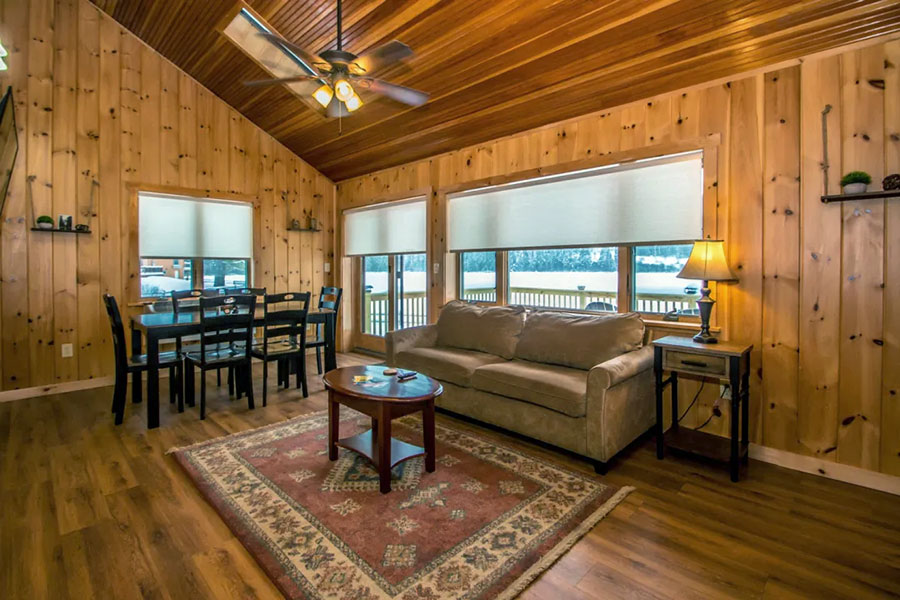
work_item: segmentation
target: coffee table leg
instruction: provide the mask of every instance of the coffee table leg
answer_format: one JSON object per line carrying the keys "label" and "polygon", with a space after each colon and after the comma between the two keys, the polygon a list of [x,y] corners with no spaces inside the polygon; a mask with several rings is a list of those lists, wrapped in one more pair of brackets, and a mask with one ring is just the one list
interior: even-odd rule
{"label": "coffee table leg", "polygon": [[338,449],[337,442],[339,438],[340,404],[335,400],[333,391],[329,390],[328,404],[329,410],[329,426],[328,449],[329,461],[335,461],[338,457]]}
{"label": "coffee table leg", "polygon": [[378,424],[378,467],[380,483],[380,492],[384,494],[391,491],[391,421],[390,408],[386,403],[382,403],[379,413]]}
{"label": "coffee table leg", "polygon": [[434,399],[427,401],[423,410],[423,435],[426,454],[425,463],[426,472],[435,472],[435,420]]}

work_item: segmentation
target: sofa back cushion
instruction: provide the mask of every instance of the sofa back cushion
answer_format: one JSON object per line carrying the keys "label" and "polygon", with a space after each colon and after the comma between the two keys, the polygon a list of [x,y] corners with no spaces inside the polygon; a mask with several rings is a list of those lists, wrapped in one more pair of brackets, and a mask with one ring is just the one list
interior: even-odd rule
{"label": "sofa back cushion", "polygon": [[588,369],[627,352],[642,348],[645,325],[637,313],[601,315],[581,315],[544,311],[529,314],[515,351],[515,358],[536,362],[561,365],[581,369]]}
{"label": "sofa back cushion", "polygon": [[437,321],[437,345],[458,348],[481,351],[508,359],[512,359],[524,322],[524,307],[482,307],[455,300],[444,306]]}

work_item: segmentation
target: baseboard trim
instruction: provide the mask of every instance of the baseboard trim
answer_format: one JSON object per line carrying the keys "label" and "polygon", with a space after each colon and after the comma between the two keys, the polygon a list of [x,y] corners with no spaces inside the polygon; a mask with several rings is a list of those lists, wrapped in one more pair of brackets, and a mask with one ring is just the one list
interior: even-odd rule
{"label": "baseboard trim", "polygon": [[778,466],[860,486],[900,496],[900,477],[824,460],[816,457],[802,455],[758,445],[751,444],[749,450],[750,458]]}
{"label": "baseboard trim", "polygon": [[[0,403],[15,401],[64,393],[91,389],[115,385],[115,376],[105,376],[96,378],[58,383],[4,391],[0,392]],[[168,369],[161,369],[159,373],[160,379],[168,378]]]}

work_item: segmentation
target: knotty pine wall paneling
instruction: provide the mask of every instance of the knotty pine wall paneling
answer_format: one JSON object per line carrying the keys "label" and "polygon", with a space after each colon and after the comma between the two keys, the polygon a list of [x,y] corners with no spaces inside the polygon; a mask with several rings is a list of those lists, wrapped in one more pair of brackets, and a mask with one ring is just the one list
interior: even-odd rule
{"label": "knotty pine wall paneling", "polygon": [[[828,104],[828,191],[835,194],[841,174],[858,168],[872,173],[876,190],[884,174],[900,171],[900,43],[893,37],[781,64],[750,74],[612,108],[597,107],[597,113],[340,182],[337,187],[337,212],[431,186],[434,191],[428,261],[449,270],[455,267],[444,243],[444,189],[494,177],[497,182],[578,166],[594,157],[717,137],[715,176],[704,183],[717,191],[715,206],[704,214],[705,232],[723,238],[740,283],[716,286],[717,320],[725,336],[753,343],[751,386],[751,439],[757,444],[900,476],[900,311],[890,299],[900,295],[900,200],[821,204],[824,191],[822,113]],[[718,400],[718,385],[709,382],[682,423],[693,428],[706,422]],[[433,278],[429,300],[432,319],[451,296],[453,272]],[[728,431],[729,403],[722,401],[722,417],[713,416],[703,430],[724,435]],[[698,382],[680,378],[683,409],[698,390]],[[351,328],[344,327],[345,342],[352,343]],[[653,324],[654,336],[669,332]]]}
{"label": "knotty pine wall paneling", "polygon": [[[0,0],[0,36],[9,52],[9,70],[0,74],[0,85],[13,87],[20,147],[0,227],[0,373],[3,390],[108,376],[114,372],[108,320],[100,298],[103,293],[115,294],[126,314],[139,308],[126,306],[137,299],[140,287],[133,188],[141,185],[170,190],[195,190],[201,194],[232,194],[254,200],[254,284],[276,291],[309,290],[315,292],[333,280],[324,270],[324,262],[333,262],[334,184],[85,0]],[[92,227],[91,235],[32,233],[31,198],[37,214],[69,214]],[[311,214],[320,220],[322,233],[286,232],[289,219]],[[73,343],[74,357],[62,359],[60,345]]]}

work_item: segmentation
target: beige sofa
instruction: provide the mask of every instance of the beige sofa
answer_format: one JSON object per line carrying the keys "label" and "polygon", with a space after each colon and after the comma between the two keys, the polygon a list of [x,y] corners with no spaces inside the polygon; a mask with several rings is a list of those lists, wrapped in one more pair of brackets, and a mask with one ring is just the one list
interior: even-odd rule
{"label": "beige sofa", "polygon": [[644,344],[645,326],[637,314],[589,315],[544,311],[528,311],[521,307],[482,307],[455,301],[445,305],[436,324],[387,333],[386,346],[388,365],[422,372],[442,382],[445,392],[437,401],[438,407],[546,442],[593,459],[596,471],[604,473],[611,458],[655,423],[652,347]]}

